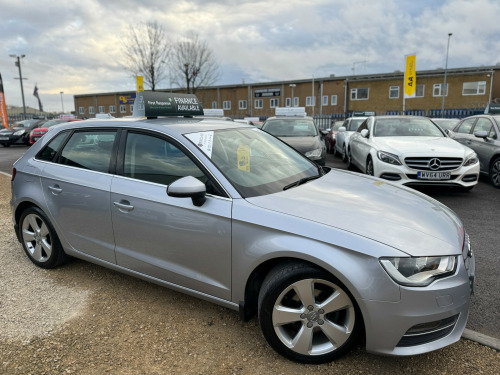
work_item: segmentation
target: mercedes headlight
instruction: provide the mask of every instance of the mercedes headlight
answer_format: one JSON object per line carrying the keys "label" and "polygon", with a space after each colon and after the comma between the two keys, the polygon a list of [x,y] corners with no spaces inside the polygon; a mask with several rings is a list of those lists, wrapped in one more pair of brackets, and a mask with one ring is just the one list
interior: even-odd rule
{"label": "mercedes headlight", "polygon": [[19,136],[24,134],[25,132],[25,130],[19,130],[13,133],[14,136]]}
{"label": "mercedes headlight", "polygon": [[377,154],[378,158],[383,162],[394,165],[402,165],[400,161],[398,156],[387,152],[382,151],[378,151]]}
{"label": "mercedes headlight", "polygon": [[439,256],[437,257],[422,257],[400,258],[396,257],[392,258],[381,258],[380,263],[392,279],[399,284],[407,286],[421,287],[429,285],[436,279],[451,275],[455,273],[457,265],[457,256]]}
{"label": "mercedes headlight", "polygon": [[305,156],[309,158],[314,157],[320,157],[322,152],[322,148],[317,148],[319,149],[316,149],[309,151],[305,153]]}
{"label": "mercedes headlight", "polygon": [[479,162],[477,156],[477,155],[475,152],[473,153],[467,157],[463,165],[464,166],[468,166],[473,165]]}

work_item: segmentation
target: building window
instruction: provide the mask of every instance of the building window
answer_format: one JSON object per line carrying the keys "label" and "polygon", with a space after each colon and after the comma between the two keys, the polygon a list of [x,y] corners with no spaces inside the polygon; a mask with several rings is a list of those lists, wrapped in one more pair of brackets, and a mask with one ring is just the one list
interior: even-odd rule
{"label": "building window", "polygon": [[[446,84],[446,88],[445,90],[442,89],[444,84],[440,83],[438,84],[434,84],[433,87],[433,97],[444,96],[442,95],[447,96],[448,88],[448,84]],[[444,91],[444,94],[443,92]]]}
{"label": "building window", "polygon": [[417,84],[416,86],[415,97],[424,97],[424,93],[425,85],[421,84]]}
{"label": "building window", "polygon": [[217,101],[213,101],[212,104],[212,109],[217,109]]}
{"label": "building window", "polygon": [[255,108],[258,109],[262,109],[263,107],[263,99],[255,99]]}
{"label": "building window", "polygon": [[390,86],[389,91],[389,97],[390,99],[394,99],[399,98],[399,86]]}
{"label": "building window", "polygon": [[98,109],[98,113],[101,113],[99,114],[105,113],[105,107],[103,106],[99,106]]}
{"label": "building window", "polygon": [[291,98],[287,97],[289,98],[286,98],[285,103],[286,107],[291,107]]}
{"label": "building window", "polygon": [[464,82],[463,84],[463,88],[462,95],[466,96],[467,95],[484,95],[486,92],[486,81],[481,81],[477,82]]}
{"label": "building window", "polygon": [[240,110],[244,110],[247,109],[247,101],[245,100],[239,100],[239,108]]}
{"label": "building window", "polygon": [[124,104],[120,105],[120,113],[125,113],[126,111],[126,105],[122,105]]}
{"label": "building window", "polygon": [[294,103],[294,107],[298,107],[299,105],[299,97],[294,97],[293,99]]}
{"label": "building window", "polygon": [[278,99],[270,99],[270,108],[275,108],[279,106],[279,102]]}
{"label": "building window", "polygon": [[85,108],[83,107],[79,107],[79,114],[81,115],[85,114]]}
{"label": "building window", "polygon": [[322,96],[322,106],[327,106],[328,104],[328,96]]}
{"label": "building window", "polygon": [[311,96],[307,96],[309,97],[306,97],[306,106],[311,107],[311,106],[315,106],[315,97]]}
{"label": "building window", "polygon": [[130,112],[133,113],[133,110],[134,106],[132,103],[130,106]]}
{"label": "building window", "polygon": [[116,111],[116,109],[115,105],[110,105],[109,108],[109,112],[111,113],[115,113]]}
{"label": "building window", "polygon": [[93,106],[89,106],[89,114],[94,114],[95,113],[94,108]]}
{"label": "building window", "polygon": [[337,105],[337,95],[332,95],[331,98],[331,105],[333,106]]}
{"label": "building window", "polygon": [[231,108],[231,101],[223,101],[223,109],[226,110],[230,110]]}
{"label": "building window", "polygon": [[368,100],[369,98],[369,89],[367,88],[353,88],[355,89],[351,89],[351,100]]}

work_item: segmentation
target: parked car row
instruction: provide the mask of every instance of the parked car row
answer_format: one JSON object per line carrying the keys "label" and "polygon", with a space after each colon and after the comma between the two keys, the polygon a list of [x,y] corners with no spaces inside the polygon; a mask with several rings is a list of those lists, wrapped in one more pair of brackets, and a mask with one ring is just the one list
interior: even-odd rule
{"label": "parked car row", "polygon": [[475,115],[462,120],[452,119],[431,119],[419,116],[371,116],[365,119],[358,125],[351,120],[347,125],[351,128],[355,123],[356,131],[350,131],[340,128],[336,138],[336,148],[342,142],[343,152],[342,157],[349,167],[355,166],[362,172],[399,184],[410,186],[423,185],[435,185],[458,186],[468,191],[477,184],[480,173],[489,176],[492,185],[500,189],[500,115]]}
{"label": "parked car row", "polygon": [[29,119],[16,122],[10,128],[2,129],[0,131],[0,144],[4,147],[8,147],[14,144],[32,145],[46,133],[49,127],[65,122],[78,121],[82,121],[79,119],[55,119],[51,120],[41,119]]}

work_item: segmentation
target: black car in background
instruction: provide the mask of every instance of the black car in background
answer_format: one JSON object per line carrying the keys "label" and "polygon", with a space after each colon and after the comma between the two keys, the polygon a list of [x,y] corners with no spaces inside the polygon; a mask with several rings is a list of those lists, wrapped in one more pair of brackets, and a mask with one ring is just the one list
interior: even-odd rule
{"label": "black car in background", "polygon": [[500,115],[475,115],[462,120],[447,134],[452,138],[457,141],[474,150],[478,156],[480,164],[480,170],[482,174],[488,175],[492,183],[496,188],[500,188]]}
{"label": "black car in background", "polygon": [[14,123],[12,127],[5,129],[0,130],[0,144],[5,147],[8,147],[13,144],[21,144],[30,145],[29,141],[30,133],[33,129],[38,127],[47,120],[43,119],[29,119],[20,121]]}

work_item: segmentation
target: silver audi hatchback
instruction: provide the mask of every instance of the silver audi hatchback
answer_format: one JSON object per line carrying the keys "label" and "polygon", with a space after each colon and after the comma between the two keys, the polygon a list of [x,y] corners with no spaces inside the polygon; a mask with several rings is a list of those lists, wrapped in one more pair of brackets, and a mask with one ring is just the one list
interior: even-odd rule
{"label": "silver audi hatchback", "polygon": [[207,300],[238,311],[245,321],[257,314],[265,339],[277,352],[293,360],[308,363],[324,363],[345,354],[362,337],[368,352],[389,355],[412,355],[439,349],[459,340],[467,322],[470,292],[474,282],[474,256],[463,223],[450,209],[419,192],[368,176],[318,166],[277,138],[252,126],[199,117],[201,107],[194,96],[145,92],[137,95],[135,106],[140,117],[76,122],[54,126],[14,164],[11,203],[15,231],[27,255],[36,266],[51,268],[61,265],[71,257],[79,258]]}

